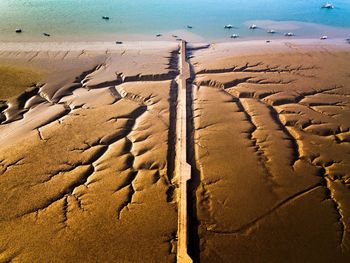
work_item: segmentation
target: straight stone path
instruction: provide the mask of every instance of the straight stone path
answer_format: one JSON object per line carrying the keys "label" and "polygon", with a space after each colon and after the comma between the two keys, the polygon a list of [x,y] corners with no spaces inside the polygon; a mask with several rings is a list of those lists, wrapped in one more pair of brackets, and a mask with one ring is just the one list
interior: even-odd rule
{"label": "straight stone path", "polygon": [[190,67],[186,60],[186,42],[182,40],[180,47],[180,54],[179,65],[180,69],[177,104],[177,116],[176,125],[177,129],[176,134],[176,172],[179,182],[178,207],[178,231],[177,235],[178,239],[177,248],[177,262],[182,263],[189,263],[193,261],[188,254],[187,248],[188,244],[188,225],[187,202],[187,184],[191,177],[191,167],[187,162],[187,110],[186,106],[187,94],[187,81],[190,77]]}

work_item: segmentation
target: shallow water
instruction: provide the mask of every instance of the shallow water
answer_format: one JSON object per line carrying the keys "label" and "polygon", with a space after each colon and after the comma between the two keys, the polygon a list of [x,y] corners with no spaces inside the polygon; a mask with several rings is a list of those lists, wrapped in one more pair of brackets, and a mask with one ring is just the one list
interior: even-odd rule
{"label": "shallow water", "polygon": [[[221,39],[227,38],[233,33],[238,33],[241,37],[256,38],[266,35],[266,30],[247,30],[247,24],[249,20],[293,21],[311,23],[334,27],[331,32],[339,32],[335,35],[340,38],[350,32],[350,1],[346,0],[332,1],[336,8],[329,10],[320,8],[326,1],[314,0],[258,0],[250,1],[228,0],[145,0],[40,0],[0,0],[0,40],[21,39],[35,39],[39,41],[46,38],[41,33],[48,32],[52,35],[50,39],[72,39],[103,38],[107,36],[116,38],[128,35],[137,35],[141,39],[146,35],[154,37],[155,33],[179,32],[188,31],[206,40]],[[305,24],[302,30],[297,31],[298,35],[303,37],[322,32],[322,27],[318,27],[319,31],[315,32],[314,25]],[[24,32],[19,36],[14,33],[14,28],[22,28]],[[226,24],[231,24],[238,28],[227,30],[222,27]],[[100,18],[105,15],[110,16],[111,20],[105,21]],[[194,29],[187,29],[185,25],[192,25]],[[282,34],[284,29],[280,28]]]}

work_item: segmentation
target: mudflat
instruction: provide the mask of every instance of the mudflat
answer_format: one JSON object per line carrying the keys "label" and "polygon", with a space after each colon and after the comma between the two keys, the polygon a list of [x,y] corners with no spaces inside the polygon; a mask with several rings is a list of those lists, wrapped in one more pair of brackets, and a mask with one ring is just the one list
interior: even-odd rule
{"label": "mudflat", "polygon": [[[148,43],[135,42],[118,46],[106,43],[26,44],[0,43],[0,70],[6,77],[0,77],[0,262],[176,262],[179,176],[175,168],[179,73],[179,44],[174,42]],[[299,41],[258,41],[201,45],[187,45],[187,58],[192,71],[187,83],[187,157],[192,169],[191,179],[188,184],[188,251],[194,262],[348,262],[350,258],[350,51],[348,44]]]}
{"label": "mudflat", "polygon": [[243,55],[238,53],[234,46],[220,45],[193,52],[191,61],[194,73],[194,80],[191,87],[193,106],[192,132],[194,173],[193,198],[194,202],[192,231],[193,241],[198,246],[193,248],[193,255],[199,262],[347,262],[350,258],[350,123],[350,52],[343,50],[334,51],[334,47],[308,46],[286,43],[286,47],[276,45],[273,49],[254,46],[247,47]]}
{"label": "mudflat", "polygon": [[169,124],[174,110],[177,67],[177,61],[171,53],[179,47],[172,45],[151,52],[143,50],[118,50],[106,55],[105,50],[94,53],[58,51],[22,53],[14,59],[10,53],[1,56],[8,63],[18,61],[46,69],[48,73],[42,80],[14,100],[16,103],[9,101],[2,110],[0,164],[0,230],[1,262],[154,262],[158,261],[173,262],[175,257],[174,245],[177,228],[177,214],[172,181],[173,159],[169,145],[173,145],[173,134]]}
{"label": "mudflat", "polygon": [[33,85],[41,79],[41,73],[29,68],[24,68],[2,65],[0,68],[0,73],[1,77],[0,81],[0,99],[5,100],[3,99],[8,99],[17,95],[19,95],[29,87]]}

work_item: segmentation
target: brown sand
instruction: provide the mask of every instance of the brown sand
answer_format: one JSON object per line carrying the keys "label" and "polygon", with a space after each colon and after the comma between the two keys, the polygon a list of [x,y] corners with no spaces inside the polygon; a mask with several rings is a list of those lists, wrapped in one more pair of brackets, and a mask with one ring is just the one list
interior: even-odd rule
{"label": "brown sand", "polygon": [[[177,218],[176,205],[173,196],[172,149],[167,146],[174,136],[169,128],[175,99],[173,95],[176,88],[177,62],[172,53],[178,48],[173,45],[150,54],[141,55],[141,49],[128,52],[116,51],[106,55],[105,52],[90,53],[74,52],[42,52],[22,55],[15,59],[9,54],[3,56],[4,62],[30,59],[29,64],[47,68],[51,73],[37,85],[25,96],[19,97],[17,105],[10,104],[3,112],[4,120],[0,126],[0,140],[2,145],[0,149],[0,262],[147,262],[173,262],[175,257],[174,247],[177,228]],[[145,68],[144,63],[152,60],[152,66]]]}
{"label": "brown sand", "polygon": [[0,73],[1,77],[0,82],[0,99],[5,100],[20,94],[26,89],[36,83],[42,78],[40,72],[35,71],[34,69],[28,68],[15,67],[11,66],[1,65],[0,68]]}
{"label": "brown sand", "polygon": [[[193,119],[194,129],[193,137],[195,157],[192,162],[197,167],[193,186],[196,193],[194,206],[198,224],[198,237],[193,239],[198,245],[191,253],[203,262],[348,262],[350,258],[350,131],[350,52],[341,50],[333,52],[327,47],[315,47],[314,51],[295,45],[293,50],[281,53],[277,51],[263,55],[255,48],[255,55],[231,55],[229,47],[214,47],[194,52],[191,62],[194,66],[195,78],[193,85]],[[194,226],[194,236],[197,230]]]}
{"label": "brown sand", "polygon": [[[116,45],[62,44],[45,45],[0,44],[0,64],[13,67],[17,73],[31,68],[44,73],[39,79],[30,74],[21,85],[12,76],[11,81],[27,91],[13,97],[6,92],[0,114],[0,262],[174,262],[176,258],[177,211],[175,161],[176,102],[178,70],[178,45],[173,43]],[[350,100],[350,53],[348,47],[336,44],[322,45],[309,42],[291,43],[267,43],[260,41],[248,43],[218,44],[203,49],[198,44],[191,53],[192,81],[188,86],[188,132],[189,160],[193,169],[189,189],[190,218],[189,249],[195,262],[348,262],[350,258]],[[33,79],[36,85],[29,87]]]}

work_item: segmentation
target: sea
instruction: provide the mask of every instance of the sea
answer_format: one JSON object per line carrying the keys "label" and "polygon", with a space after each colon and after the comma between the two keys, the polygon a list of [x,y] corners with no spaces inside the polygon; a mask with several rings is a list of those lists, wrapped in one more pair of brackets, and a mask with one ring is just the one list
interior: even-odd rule
{"label": "sea", "polygon": [[[335,0],[330,3],[335,7],[331,9],[320,8],[327,2],[319,0],[187,0],[0,0],[0,41],[83,41],[96,40],[100,41],[121,40],[164,40],[182,38],[191,41],[238,41],[230,38],[235,33],[239,39],[283,38],[285,33],[291,32],[298,38],[316,38],[326,35],[331,38],[350,38],[350,0]],[[253,24],[257,25],[257,29],[248,29]],[[232,25],[232,29],[225,29],[224,25]],[[271,29],[275,30],[275,34],[266,33]],[[15,29],[21,29],[23,33],[16,33]],[[110,19],[101,19],[107,15]],[[44,32],[51,36],[43,35]]]}

